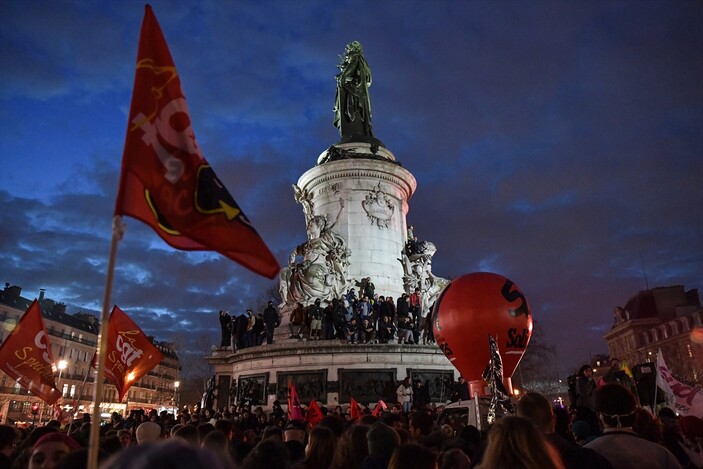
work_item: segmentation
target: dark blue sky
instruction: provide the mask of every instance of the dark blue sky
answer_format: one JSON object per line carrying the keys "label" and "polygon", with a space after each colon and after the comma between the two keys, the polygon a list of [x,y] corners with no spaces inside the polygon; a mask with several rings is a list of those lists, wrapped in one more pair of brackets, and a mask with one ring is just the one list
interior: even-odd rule
{"label": "dark blue sky", "polygon": [[[407,218],[419,237],[436,243],[434,273],[448,278],[485,269],[507,276],[522,288],[547,341],[557,346],[560,368],[570,369],[607,348],[602,336],[612,323],[612,308],[647,286],[683,285],[703,289],[703,3],[691,1],[669,2],[255,1],[168,1],[152,3],[173,55],[191,111],[193,126],[204,154],[282,264],[305,236],[303,212],[293,199],[291,186],[339,136],[332,125],[336,64],[348,41],[360,40],[374,76],[371,92],[374,132],[419,181]],[[142,2],[3,2],[0,34],[0,281],[21,285],[29,298],[46,288],[48,297],[68,303],[70,312],[101,309],[111,221],[134,76],[138,36],[144,10]],[[127,234],[119,248],[113,299],[147,331],[166,341],[174,332],[217,335],[216,310],[244,311],[273,284],[216,254],[174,252],[149,229],[129,218]]]}

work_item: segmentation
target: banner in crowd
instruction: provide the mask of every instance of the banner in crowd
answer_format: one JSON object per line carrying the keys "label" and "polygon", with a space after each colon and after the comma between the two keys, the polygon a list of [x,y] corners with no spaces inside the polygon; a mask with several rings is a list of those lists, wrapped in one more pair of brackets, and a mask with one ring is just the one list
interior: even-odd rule
{"label": "banner in crowd", "polygon": [[291,380],[288,385],[288,399],[287,403],[288,411],[288,420],[305,420],[302,411],[300,402],[295,385]]}
{"label": "banner in crowd", "polygon": [[356,400],[352,397],[350,403],[350,419],[353,421],[357,420],[362,417],[362,412],[360,407]]}
{"label": "banner in crowd", "polygon": [[[108,334],[107,339],[105,376],[118,390],[120,403],[131,386],[150,371],[164,359],[163,355],[152,343],[146,335],[119,307],[115,305],[108,320]],[[90,366],[96,367],[95,356]]]}
{"label": "banner in crowd", "polygon": [[379,400],[372,413],[373,417],[381,417],[383,412],[387,410],[387,406],[385,402],[383,400]]}
{"label": "banner in crowd", "polygon": [[494,422],[496,418],[508,414],[514,414],[514,408],[510,401],[510,397],[503,383],[503,370],[502,359],[495,339],[489,335],[489,362],[483,374],[483,379],[488,383],[492,396],[488,412],[487,420],[489,424]]}
{"label": "banner in crowd", "polygon": [[163,240],[176,249],[216,251],[255,272],[272,279],[280,270],[279,264],[209,164],[196,141],[180,79],[161,29],[151,8],[147,4],[140,37],[134,86],[115,210],[115,215],[129,215],[149,225]]}
{"label": "banner in crowd", "polygon": [[40,398],[48,404],[54,404],[62,395],[56,387],[54,376],[53,359],[51,349],[38,300],[34,300],[26,312],[19,320],[14,329],[0,347],[0,369],[5,372],[8,376],[34,395]]}
{"label": "banner in crowd", "polygon": [[684,383],[674,377],[664,361],[663,355],[660,350],[657,356],[657,385],[664,393],[667,406],[673,409],[680,414],[685,416],[690,415],[703,418],[703,394],[700,386],[692,386]]}
{"label": "banner in crowd", "polygon": [[324,416],[323,415],[322,411],[317,403],[317,401],[313,398],[311,401],[306,413],[305,418],[307,422],[311,428],[315,428],[322,420]]}

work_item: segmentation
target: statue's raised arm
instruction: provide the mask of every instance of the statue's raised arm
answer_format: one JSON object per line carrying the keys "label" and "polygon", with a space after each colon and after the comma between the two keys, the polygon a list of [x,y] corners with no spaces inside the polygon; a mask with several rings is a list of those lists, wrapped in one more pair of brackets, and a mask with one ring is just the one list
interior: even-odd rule
{"label": "statue's raised arm", "polygon": [[371,122],[371,107],[368,89],[372,80],[370,68],[363,55],[361,43],[354,41],[346,46],[345,53],[338,66],[340,73],[336,76],[337,84],[337,90],[334,110],[335,114],[334,123],[335,127],[339,129],[343,142],[356,141],[366,141],[373,138]]}

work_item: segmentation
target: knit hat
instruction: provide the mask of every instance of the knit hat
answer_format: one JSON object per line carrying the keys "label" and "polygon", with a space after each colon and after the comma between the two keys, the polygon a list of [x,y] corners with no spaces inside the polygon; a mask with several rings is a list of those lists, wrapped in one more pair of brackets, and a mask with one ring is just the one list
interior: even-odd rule
{"label": "knit hat", "polygon": [[59,432],[52,432],[46,434],[37,440],[32,449],[35,449],[41,445],[48,442],[57,442],[65,444],[68,447],[70,452],[76,451],[81,448],[80,444],[73,438],[63,433]]}
{"label": "knit hat", "polygon": [[136,431],[136,438],[138,444],[143,444],[147,443],[154,442],[160,439],[162,430],[160,425],[154,422],[144,422],[140,424]]}
{"label": "knit hat", "polygon": [[366,435],[369,450],[369,454],[376,455],[390,455],[396,447],[400,445],[400,437],[395,430],[382,422],[377,422],[370,427]]}

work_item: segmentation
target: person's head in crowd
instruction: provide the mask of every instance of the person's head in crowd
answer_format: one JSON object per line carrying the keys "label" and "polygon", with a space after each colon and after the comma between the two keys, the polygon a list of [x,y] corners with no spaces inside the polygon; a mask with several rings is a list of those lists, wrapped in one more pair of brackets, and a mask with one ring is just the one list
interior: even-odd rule
{"label": "person's head in crowd", "polygon": [[590,365],[586,364],[581,366],[578,372],[578,376],[584,377],[585,378],[589,378],[591,377],[593,373],[593,369]]}
{"label": "person's head in crowd", "polygon": [[662,423],[646,410],[640,407],[636,407],[634,410],[635,416],[634,422],[632,427],[634,432],[640,437],[652,442],[659,443],[662,439]]}
{"label": "person's head in crowd", "polygon": [[332,431],[336,438],[340,438],[344,431],[344,421],[340,418],[334,415],[324,416],[319,425],[327,428]]}
{"label": "person's head in crowd", "polygon": [[593,440],[595,437],[592,433],[590,425],[586,421],[582,420],[575,420],[572,425],[572,431],[574,438],[575,442],[580,445],[583,445]]}
{"label": "person's head in crowd", "polygon": [[388,469],[405,469],[409,468],[418,469],[437,469],[437,463],[436,454],[428,448],[415,444],[399,445],[393,452],[390,461],[388,465]]}
{"label": "person's head in crowd", "polygon": [[284,469],[290,466],[292,461],[290,453],[285,443],[271,439],[263,440],[252,449],[242,462],[240,469],[268,469],[279,468]]}
{"label": "person's head in crowd", "polygon": [[152,443],[157,441],[161,439],[162,433],[162,428],[160,424],[153,422],[148,421],[140,424],[137,428],[135,437],[136,435],[137,444],[142,445],[140,444]]}
{"label": "person's head in crowd", "polygon": [[563,469],[564,465],[555,449],[549,445],[541,431],[535,431],[535,425],[526,418],[518,416],[506,416],[493,423],[489,431],[487,445],[480,465],[484,469],[515,468],[532,469]]}
{"label": "person's head in crowd", "polygon": [[425,412],[416,411],[411,414],[409,420],[409,431],[412,439],[418,440],[429,435],[431,433],[434,423],[433,418]]}
{"label": "person's head in crowd", "polygon": [[229,458],[229,439],[225,434],[218,430],[215,430],[207,434],[202,443],[202,447],[210,450],[220,455],[225,459]]}
{"label": "person's head in crowd", "polygon": [[458,432],[458,436],[464,441],[472,445],[480,445],[481,441],[481,433],[478,428],[473,425],[467,425]]}
{"label": "person's head in crowd", "polygon": [[553,408],[547,399],[541,394],[533,392],[526,392],[523,396],[517,403],[516,408],[516,414],[529,420],[543,433],[551,433],[554,429],[554,419]]}
{"label": "person's head in crowd", "polygon": [[570,429],[571,421],[571,415],[565,407],[558,405],[552,407],[554,418],[554,432],[560,435],[569,441],[573,441],[573,436]]}
{"label": "person's head in crowd", "polygon": [[206,423],[202,423],[197,426],[197,429],[199,434],[199,438],[201,442],[204,441],[204,440],[208,433],[209,433],[214,430],[214,426],[211,423],[207,422]]}
{"label": "person's head in crowd", "polygon": [[678,424],[678,418],[675,412],[670,408],[666,407],[662,407],[658,412],[658,416],[661,422],[664,427],[676,427]]}
{"label": "person's head in crowd", "polygon": [[454,430],[451,425],[447,424],[443,424],[441,427],[441,431],[443,436],[445,439],[449,439],[453,437],[454,435]]}
{"label": "person's head in crowd", "polygon": [[619,384],[609,383],[598,388],[595,394],[595,408],[599,415],[601,421],[605,428],[617,428],[632,427],[634,423],[636,402],[635,398],[629,390]]}
{"label": "person's head in crowd", "polygon": [[77,451],[81,448],[79,443],[71,437],[60,432],[55,431],[47,434],[38,439],[32,447],[29,459],[28,469],[50,469],[64,456],[75,451]]}
{"label": "person's head in crowd", "polygon": [[612,358],[610,361],[610,364],[611,370],[615,371],[619,371],[621,368],[621,363],[620,359],[616,358]]}
{"label": "person's head in crowd", "polygon": [[117,436],[123,448],[126,448],[130,446],[132,442],[132,436],[130,431],[125,429],[117,431]]}
{"label": "person's head in crowd", "polygon": [[406,423],[403,415],[396,413],[387,413],[383,415],[381,421],[387,425],[397,430],[397,429],[406,428]]}
{"label": "person's head in crowd", "polygon": [[359,468],[368,455],[368,446],[366,438],[366,434],[370,427],[362,424],[357,424],[351,426],[346,429],[341,439],[339,440],[333,461],[332,467],[339,468]]}
{"label": "person's head in crowd", "polygon": [[270,425],[264,429],[262,439],[276,439],[283,442],[283,431],[278,426]]}
{"label": "person's head in crowd", "polygon": [[45,426],[54,428],[58,430],[62,429],[61,428],[61,422],[60,422],[57,420],[49,420],[51,421],[47,422]]}
{"label": "person's head in crowd", "polygon": [[116,453],[123,449],[123,448],[119,439],[117,436],[113,436],[104,439],[100,444],[100,450],[104,451],[106,454],[111,455]]}
{"label": "person's head in crowd", "polygon": [[109,458],[105,463],[101,464],[100,469],[193,469],[197,468],[218,469],[230,469],[231,465],[216,453],[205,449],[192,446],[178,439],[172,439],[149,444],[133,446],[118,453]]}
{"label": "person's head in crowd", "polygon": [[366,434],[369,455],[386,456],[390,456],[396,447],[400,446],[400,437],[395,430],[382,422],[378,422],[371,426]]}
{"label": "person's head in crowd", "polygon": [[17,442],[19,438],[19,433],[15,427],[7,425],[0,425],[0,453],[4,454],[9,457],[14,450]]}
{"label": "person's head in crowd", "polygon": [[293,440],[305,444],[306,432],[306,422],[299,420],[291,420],[287,425],[283,434],[283,441],[286,442]]}
{"label": "person's head in crowd", "polygon": [[328,468],[331,464],[336,448],[337,442],[337,438],[331,430],[322,426],[318,426],[310,432],[308,444],[305,449],[305,466],[309,468]]}
{"label": "person's head in crowd", "polygon": [[227,420],[220,419],[215,422],[214,429],[221,432],[231,441],[232,436],[233,426],[231,421]]}
{"label": "person's head in crowd", "polygon": [[375,416],[370,414],[365,414],[359,419],[358,424],[363,425],[370,426],[380,420]]}
{"label": "person's head in crowd", "polygon": [[176,431],[173,435],[174,438],[181,439],[190,444],[199,448],[200,444],[200,439],[198,429],[194,426],[190,425],[186,425]]}
{"label": "person's head in crowd", "polygon": [[438,460],[438,469],[471,469],[471,461],[464,451],[456,447],[440,453]]}

